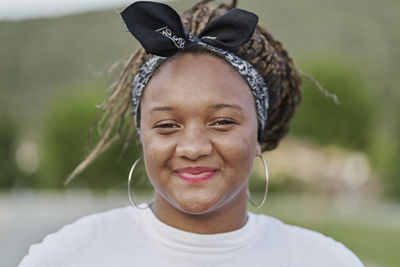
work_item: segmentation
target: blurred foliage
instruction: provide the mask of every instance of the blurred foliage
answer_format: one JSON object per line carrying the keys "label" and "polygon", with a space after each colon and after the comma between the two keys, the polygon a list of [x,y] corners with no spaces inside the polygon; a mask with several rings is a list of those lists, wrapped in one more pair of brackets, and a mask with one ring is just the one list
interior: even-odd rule
{"label": "blurred foliage", "polygon": [[20,174],[15,163],[15,151],[17,135],[18,130],[16,125],[14,121],[8,117],[2,108],[0,108],[0,171],[0,187],[10,187],[14,184],[16,177]]}
{"label": "blurred foliage", "polygon": [[[322,145],[336,145],[365,152],[368,156],[373,167],[376,171],[375,175],[381,177],[386,191],[389,195],[400,199],[400,180],[398,176],[400,169],[398,162],[400,154],[398,134],[400,133],[400,128],[388,130],[383,124],[380,111],[384,108],[384,97],[376,90],[372,90],[367,78],[362,76],[357,67],[352,67],[347,60],[325,56],[305,63],[304,71],[313,75],[325,89],[338,96],[340,102],[337,106],[332,99],[328,98],[315,87],[312,82],[303,77],[303,99],[297,114],[293,120],[291,128],[291,134],[297,137],[309,139]],[[393,114],[394,118],[400,114]]]}
{"label": "blurred foliage", "polygon": [[[375,168],[379,171],[379,175],[383,178],[382,181],[385,188],[385,192],[388,197],[400,200],[400,178],[399,180],[400,166],[399,162],[400,156],[400,141],[399,137],[400,133],[400,129],[394,131],[389,132],[384,130],[384,128],[378,127],[373,133],[373,138],[371,142],[371,146],[369,152],[372,163]],[[398,124],[400,128],[400,121]]]}
{"label": "blurred foliage", "polygon": [[63,17],[11,22],[6,21],[0,22],[0,57],[2,61],[0,65],[0,104],[6,107],[23,128],[32,127],[36,130],[37,120],[46,110],[48,103],[53,102],[52,98],[60,94],[66,89],[72,93],[79,88],[67,85],[78,84],[93,81],[98,74],[104,74],[114,62],[127,56],[134,49],[135,41],[126,34],[120,22],[119,14],[111,10],[106,12],[75,15]]}
{"label": "blurred foliage", "polygon": [[[61,97],[53,103],[51,108],[48,111],[43,126],[40,145],[41,163],[39,171],[35,178],[35,185],[42,187],[62,188],[65,180],[75,167],[82,161],[89,151],[89,136],[93,147],[99,139],[96,128],[89,134],[89,126],[94,123],[98,110],[94,105],[101,103],[101,98],[98,93],[105,90],[105,84],[88,84],[81,87],[79,91],[88,93],[73,94],[69,94],[65,97]],[[97,189],[125,188],[130,165],[139,157],[138,149],[132,143],[125,152],[121,154],[123,146],[122,142],[120,142],[101,155],[79,176],[72,181],[68,187],[87,187]]]}
{"label": "blurred foliage", "polygon": [[[316,188],[314,186],[299,179],[285,175],[281,175],[278,177],[276,176],[269,178],[268,193],[285,193],[289,194],[290,193],[318,193]],[[265,177],[257,174],[254,171],[250,176],[248,187],[251,194],[264,194],[265,190]],[[256,202],[259,200],[257,198]]]}
{"label": "blurred foliage", "polygon": [[322,93],[307,79],[303,78],[303,99],[299,109],[292,123],[291,128],[293,135],[311,139],[321,144],[333,144],[357,150],[368,150],[370,139],[370,134],[374,126],[379,103],[376,102],[376,97],[368,86],[365,80],[355,68],[351,68],[347,61],[333,60],[325,57],[315,61],[308,62],[304,71],[313,75],[322,86],[331,93],[337,95],[340,103],[336,105],[332,98],[328,98]]}
{"label": "blurred foliage", "polygon": [[[336,145],[364,152],[368,155],[376,176],[381,178],[387,194],[392,197],[400,199],[400,180],[398,176],[400,169],[398,162],[400,155],[400,141],[398,137],[400,133],[400,122],[389,129],[383,123],[381,110],[385,108],[384,100],[377,90],[373,90],[369,84],[367,78],[362,76],[358,69],[342,59],[325,56],[305,63],[305,72],[312,74],[325,89],[338,96],[340,102],[337,106],[332,99],[328,98],[315,87],[312,82],[303,77],[303,100],[291,126],[291,134],[297,137],[308,139],[323,145]],[[392,114],[394,119],[400,114]]]}

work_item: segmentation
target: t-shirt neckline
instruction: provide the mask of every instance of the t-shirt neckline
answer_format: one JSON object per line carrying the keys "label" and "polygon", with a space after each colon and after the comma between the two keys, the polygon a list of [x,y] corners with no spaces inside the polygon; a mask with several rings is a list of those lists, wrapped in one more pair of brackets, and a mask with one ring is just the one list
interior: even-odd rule
{"label": "t-shirt neckline", "polygon": [[158,219],[150,208],[146,209],[141,209],[140,213],[144,223],[144,229],[151,238],[158,245],[175,250],[191,252],[201,252],[214,253],[231,252],[245,247],[255,238],[252,238],[255,233],[255,225],[254,214],[247,212],[248,219],[244,226],[239,229],[224,233],[210,234],[201,234],[184,231],[168,225]]}

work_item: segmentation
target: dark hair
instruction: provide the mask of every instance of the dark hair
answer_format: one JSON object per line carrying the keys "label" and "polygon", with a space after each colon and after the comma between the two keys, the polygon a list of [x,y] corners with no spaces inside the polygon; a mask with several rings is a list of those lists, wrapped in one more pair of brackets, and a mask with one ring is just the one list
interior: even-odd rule
{"label": "dark hair", "polygon": [[[262,138],[260,142],[263,151],[274,149],[289,130],[289,121],[294,115],[301,100],[301,80],[292,60],[280,42],[275,40],[264,28],[258,25],[251,39],[240,48],[235,54],[253,65],[263,77],[269,90],[270,101],[269,105],[268,118]],[[128,59],[118,79],[112,87],[113,89],[105,101],[100,107],[100,111],[96,123],[101,139],[84,161],[74,170],[65,183],[67,183],[78,174],[100,154],[117,141],[122,139],[126,148],[136,137],[136,131],[133,123],[131,92],[133,79],[141,65],[152,56],[145,53],[144,49],[140,47]],[[227,11],[235,7],[238,2],[234,0],[231,5],[221,4],[215,7],[206,4],[213,0],[203,0],[185,12],[181,16],[184,27],[190,35],[197,36],[205,26],[213,19],[222,15]]]}

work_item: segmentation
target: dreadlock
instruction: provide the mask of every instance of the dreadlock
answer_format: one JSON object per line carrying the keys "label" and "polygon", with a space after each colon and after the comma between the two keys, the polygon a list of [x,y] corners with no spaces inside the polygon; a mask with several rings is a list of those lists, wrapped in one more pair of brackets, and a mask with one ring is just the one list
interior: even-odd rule
{"label": "dreadlock", "polygon": [[[252,38],[236,52],[238,56],[251,63],[263,77],[268,88],[270,101],[268,115],[268,119],[261,144],[263,151],[271,150],[277,147],[278,143],[289,130],[289,121],[294,115],[301,100],[301,80],[292,60],[280,42],[276,41],[265,29],[258,25]],[[152,56],[146,54],[144,49],[140,46],[127,60],[117,80],[112,86],[112,90],[107,98],[100,107],[100,111],[95,124],[101,137],[98,143],[89,154],[71,174],[65,182],[65,185],[85,169],[95,158],[119,140],[123,140],[125,150],[131,142],[137,139],[131,108],[131,91],[133,80],[141,65]],[[184,27],[190,35],[197,36],[206,25],[213,19],[220,16],[237,5],[237,1],[233,0],[231,4],[220,4],[215,7],[207,5],[211,0],[203,0],[185,12],[181,16]]]}

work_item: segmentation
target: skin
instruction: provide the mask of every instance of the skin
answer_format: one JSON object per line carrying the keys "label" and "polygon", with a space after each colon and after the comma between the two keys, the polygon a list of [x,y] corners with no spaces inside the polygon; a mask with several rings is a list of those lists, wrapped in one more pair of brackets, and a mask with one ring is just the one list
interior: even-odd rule
{"label": "skin", "polygon": [[[186,231],[205,234],[226,232],[241,228],[247,220],[246,211],[247,197],[246,192],[248,179],[255,156],[261,153],[260,146],[257,140],[257,117],[253,97],[247,84],[237,72],[223,60],[211,55],[187,53],[178,55],[164,64],[152,78],[145,90],[141,104],[141,140],[143,148],[145,165],[148,176],[155,189],[155,196],[152,208],[155,215],[158,219],[171,226]],[[189,182],[178,176],[177,169],[196,166],[212,167],[215,171],[211,178],[197,183]]]}

